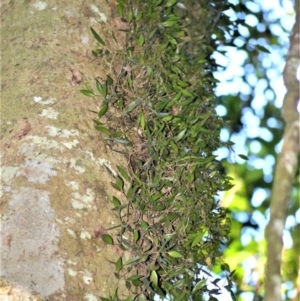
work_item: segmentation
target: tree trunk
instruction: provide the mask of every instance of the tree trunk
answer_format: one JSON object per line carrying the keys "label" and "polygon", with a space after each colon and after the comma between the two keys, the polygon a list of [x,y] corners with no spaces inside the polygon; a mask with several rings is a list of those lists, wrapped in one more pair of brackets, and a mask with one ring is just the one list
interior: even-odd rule
{"label": "tree trunk", "polygon": [[93,114],[87,110],[98,110],[102,99],[88,98],[78,91],[92,85],[96,77],[104,79],[110,72],[110,64],[102,60],[93,61],[91,51],[96,44],[89,27],[96,28],[112,52],[120,48],[112,37],[112,31],[117,36],[116,21],[112,15],[113,2],[109,4],[104,0],[95,3],[89,0],[36,2],[36,1],[2,1],[2,145],[1,149],[2,163],[1,220],[1,262],[2,294],[13,296],[19,300],[45,299],[50,300],[100,300],[100,296],[107,296],[118,284],[120,296],[125,296],[127,291],[114,277],[114,261],[123,254],[116,246],[106,246],[100,236],[117,222],[110,205],[109,197],[112,193],[111,184],[116,164],[125,165],[124,158],[117,154],[109,152],[92,125]]}
{"label": "tree trunk", "polygon": [[282,115],[286,125],[284,133],[282,149],[277,161],[274,180],[272,190],[272,195],[270,207],[270,220],[266,232],[266,237],[268,245],[267,254],[266,273],[265,296],[265,301],[282,301],[282,295],[281,288],[282,282],[281,271],[283,242],[282,237],[288,212],[294,180],[298,169],[299,141],[300,126],[299,115],[297,108],[299,101],[300,94],[299,89],[299,81],[297,78],[297,69],[299,68],[300,58],[300,0],[295,1],[295,9],[296,15],[294,27],[290,39],[290,45],[286,65],[283,72],[284,83],[287,89],[282,108]]}

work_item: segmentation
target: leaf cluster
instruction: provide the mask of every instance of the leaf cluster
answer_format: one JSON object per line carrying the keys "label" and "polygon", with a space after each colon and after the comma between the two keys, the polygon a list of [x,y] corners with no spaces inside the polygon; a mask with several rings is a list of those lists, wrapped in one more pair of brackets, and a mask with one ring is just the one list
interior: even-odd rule
{"label": "leaf cluster", "polygon": [[[111,144],[113,150],[124,154],[128,160],[128,166],[124,168],[118,165],[118,173],[112,186],[126,197],[127,203],[123,204],[116,196],[112,196],[112,204],[120,220],[120,230],[117,245],[124,250],[130,250],[132,258],[126,260],[121,256],[115,264],[117,277],[126,280],[127,287],[132,290],[133,296],[126,300],[152,300],[155,294],[163,298],[167,296],[173,300],[203,300],[204,294],[208,294],[211,300],[217,300],[214,296],[220,294],[219,279],[208,281],[208,269],[210,265],[215,265],[222,253],[221,248],[227,241],[230,228],[230,220],[216,199],[218,191],[232,188],[229,179],[220,172],[220,167],[213,152],[219,147],[225,145],[219,140],[220,130],[223,125],[222,119],[216,115],[214,108],[215,102],[213,91],[215,80],[212,75],[214,64],[210,57],[214,47],[211,37],[212,33],[218,31],[217,21],[224,9],[224,3],[220,1],[212,5],[204,1],[192,1],[162,0],[142,1],[118,0],[117,11],[126,28],[127,46],[123,53],[115,54],[122,62],[122,69],[116,77],[108,75],[104,82],[96,81],[97,95],[103,98],[101,109],[96,113],[98,118],[93,120],[96,129],[105,135],[105,139]],[[227,277],[227,288],[233,297],[231,275],[228,265],[223,264],[223,269]],[[92,52],[96,57],[111,54],[104,48]],[[96,40],[104,47],[105,43],[95,30],[91,29]],[[109,244],[115,243],[111,235],[105,234],[102,239]],[[96,95],[92,90],[81,90],[84,95],[91,96]],[[102,300],[118,300],[117,289],[110,299],[102,298]],[[208,288],[209,281],[214,288]]]}

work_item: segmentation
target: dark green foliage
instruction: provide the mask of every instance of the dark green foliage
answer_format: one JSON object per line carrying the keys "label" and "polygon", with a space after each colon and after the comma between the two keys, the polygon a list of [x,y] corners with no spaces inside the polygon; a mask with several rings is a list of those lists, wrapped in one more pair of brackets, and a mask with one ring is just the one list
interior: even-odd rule
{"label": "dark green foliage", "polygon": [[[214,33],[222,36],[222,32],[218,27],[218,22],[225,7],[223,1],[216,1],[213,5],[206,1],[184,1],[178,6],[176,0],[136,1],[118,0],[118,13],[126,25],[127,45],[123,54],[117,54],[123,62],[123,67],[115,82],[108,75],[105,83],[96,82],[97,90],[104,99],[98,116],[105,119],[105,127],[103,121],[94,120],[95,128],[106,135],[106,139],[116,144],[113,149],[126,155],[129,163],[126,170],[118,165],[119,175],[115,177],[114,188],[123,193],[128,202],[126,207],[114,196],[112,202],[120,219],[121,229],[117,240],[120,248],[130,250],[133,257],[127,261],[120,257],[116,263],[116,271],[120,277],[124,277],[136,300],[152,300],[155,293],[164,298],[167,294],[172,300],[203,300],[203,295],[208,294],[214,300],[213,296],[221,293],[216,281],[211,282],[214,289],[208,288],[209,281],[202,274],[208,274],[206,269],[207,265],[215,265],[221,254],[220,249],[227,241],[231,223],[224,210],[214,198],[220,190],[228,190],[231,186],[229,180],[219,172],[219,165],[212,153],[219,147],[225,145],[219,141],[220,128],[224,125],[222,119],[217,116],[214,109],[215,101],[213,90],[216,82],[212,75],[215,67],[210,57],[215,46],[210,37]],[[227,290],[232,291],[229,266],[223,263],[224,271],[228,276]],[[101,44],[106,45],[93,28],[92,33]],[[93,51],[95,57],[106,50]],[[91,96],[93,92],[84,90],[84,95]],[[107,237],[108,243],[113,243],[112,237]],[[118,300],[116,296],[107,300]]]}

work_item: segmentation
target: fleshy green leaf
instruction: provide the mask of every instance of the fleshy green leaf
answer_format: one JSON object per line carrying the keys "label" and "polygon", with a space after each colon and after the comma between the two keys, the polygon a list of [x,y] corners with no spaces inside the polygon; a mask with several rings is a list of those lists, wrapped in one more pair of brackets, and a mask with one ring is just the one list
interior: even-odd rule
{"label": "fleshy green leaf", "polygon": [[127,21],[130,22],[133,20],[133,16],[134,16],[132,8],[130,6],[127,16]]}
{"label": "fleshy green leaf", "polygon": [[197,283],[193,289],[192,293],[193,291],[193,293],[201,289],[205,286],[206,286],[206,279],[203,279],[201,280]]}
{"label": "fleshy green leaf", "polygon": [[140,280],[133,280],[131,281],[132,283],[135,287],[139,287],[143,285],[143,282]]}
{"label": "fleshy green leaf", "polygon": [[255,45],[255,48],[259,51],[266,53],[271,53],[270,50],[263,46],[259,45]]}
{"label": "fleshy green leaf", "polygon": [[132,258],[128,260],[123,264],[125,265],[129,265],[136,262],[140,260],[142,258],[139,256]]}
{"label": "fleshy green leaf", "polygon": [[178,151],[178,147],[176,143],[172,140],[170,140],[170,145],[172,150],[177,154],[179,150]]}
{"label": "fleshy green leaf", "polygon": [[98,125],[94,127],[96,128],[96,129],[101,132],[108,135],[110,134],[110,131],[105,127]]}
{"label": "fleshy green leaf", "polygon": [[140,234],[138,230],[135,230],[133,236],[134,243],[135,242],[137,242],[139,240],[140,236]]}
{"label": "fleshy green leaf", "polygon": [[106,80],[102,85],[96,78],[96,86],[99,93],[105,98],[107,95],[107,85]]}
{"label": "fleshy green leaf", "polygon": [[136,297],[137,296],[132,296],[127,298],[123,301],[134,301]]}
{"label": "fleshy green leaf", "polygon": [[139,21],[142,17],[143,16],[142,12],[138,12],[140,13],[135,13],[135,17],[136,21]]}
{"label": "fleshy green leaf", "polygon": [[155,211],[161,211],[165,209],[165,206],[163,205],[154,205],[152,209]]}
{"label": "fleshy green leaf", "polygon": [[99,119],[100,118],[107,112],[108,108],[108,104],[104,104],[100,110],[98,114]]}
{"label": "fleshy green leaf", "polygon": [[199,243],[201,240],[202,242],[203,236],[203,234],[201,233],[199,234],[197,234],[192,243],[191,247],[193,247]]}
{"label": "fleshy green leaf", "polygon": [[124,6],[120,4],[117,5],[117,10],[118,14],[122,19],[123,17]]}
{"label": "fleshy green leaf", "polygon": [[142,229],[145,231],[147,231],[149,227],[148,223],[146,223],[146,222],[142,220],[140,226],[141,224]]}
{"label": "fleshy green leaf", "polygon": [[185,134],[187,130],[188,129],[185,129],[181,131],[174,139],[176,142],[180,141],[183,137]]}
{"label": "fleshy green leaf", "polygon": [[129,176],[125,170],[120,166],[117,165],[117,168],[120,173],[127,182],[131,181],[130,180]]}
{"label": "fleshy green leaf", "polygon": [[114,141],[121,144],[130,144],[130,141],[126,139],[120,139],[114,138],[113,141]]}
{"label": "fleshy green leaf", "polygon": [[189,83],[181,80],[179,80],[177,81],[177,85],[179,85],[179,86],[184,88],[190,85]]}
{"label": "fleshy green leaf", "polygon": [[117,131],[111,135],[112,137],[117,138],[122,136],[124,134],[120,131]]}
{"label": "fleshy green leaf", "polygon": [[86,96],[91,97],[96,95],[92,92],[94,91],[84,89],[79,91],[81,92],[81,93]]}
{"label": "fleshy green leaf", "polygon": [[112,186],[116,189],[120,191],[122,191],[123,187],[124,187],[124,183],[121,177],[117,176],[116,177],[116,183],[112,183]]}
{"label": "fleshy green leaf", "polygon": [[141,294],[138,299],[138,301],[147,301],[146,296],[143,294]]}
{"label": "fleshy green leaf", "polygon": [[108,74],[107,77],[107,81],[106,79],[107,84],[111,86],[112,84],[113,86],[113,80]]}
{"label": "fleshy green leaf", "polygon": [[176,251],[171,251],[167,253],[169,254],[168,255],[172,257],[173,258],[181,258],[184,256],[182,254]]}
{"label": "fleshy green leaf", "polygon": [[168,121],[172,120],[174,116],[170,115],[166,116],[161,119],[164,121]]}
{"label": "fleshy green leaf", "polygon": [[103,234],[102,239],[104,242],[110,245],[113,245],[114,244],[113,239],[110,235],[106,234]]}
{"label": "fleshy green leaf", "polygon": [[122,261],[122,257],[118,257],[120,258],[116,261],[115,267],[116,265],[116,271],[118,272],[122,269],[123,265]]}
{"label": "fleshy green leaf", "polygon": [[121,204],[120,200],[114,196],[113,195],[112,202],[115,208],[119,207]]}
{"label": "fleshy green leaf", "polygon": [[221,270],[224,271],[230,272],[230,269],[228,264],[226,263],[222,264],[221,265]]}
{"label": "fleshy green leaf", "polygon": [[177,2],[177,0],[168,0],[167,4],[166,2],[166,7],[170,7],[176,4]]}
{"label": "fleshy green leaf", "polygon": [[175,25],[176,23],[176,21],[169,20],[164,22],[163,21],[163,25],[166,27],[170,27]]}
{"label": "fleshy green leaf", "polygon": [[137,42],[137,43],[139,46],[143,46],[143,45],[145,42],[145,38],[143,34],[141,34],[138,39]]}
{"label": "fleshy green leaf", "polygon": [[127,114],[137,107],[142,101],[143,100],[139,98],[129,104],[125,109],[124,112],[124,114]]}
{"label": "fleshy green leaf", "polygon": [[102,39],[92,27],[90,27],[91,31],[93,35],[99,43],[105,46],[106,46],[106,45],[104,41]]}
{"label": "fleshy green leaf", "polygon": [[156,287],[158,286],[158,276],[155,270],[152,270],[151,272],[150,279],[153,285]]}
{"label": "fleshy green leaf", "polygon": [[144,111],[141,111],[140,116],[140,123],[143,130],[145,129],[145,116],[143,112]]}

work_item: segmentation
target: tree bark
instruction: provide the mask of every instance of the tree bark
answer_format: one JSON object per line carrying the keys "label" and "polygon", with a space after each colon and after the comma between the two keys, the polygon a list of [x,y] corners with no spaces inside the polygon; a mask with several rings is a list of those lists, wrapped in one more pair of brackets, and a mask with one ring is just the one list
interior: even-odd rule
{"label": "tree bark", "polygon": [[[2,292],[21,300],[87,300],[100,300],[100,296],[107,297],[117,285],[123,298],[128,293],[122,283],[118,283],[114,276],[114,262],[123,253],[115,246],[107,246],[99,237],[118,222],[110,209],[109,197],[113,194],[123,199],[111,186],[116,165],[125,165],[124,157],[109,151],[92,125],[93,114],[87,110],[98,110],[102,99],[87,98],[78,91],[89,86],[93,87],[95,77],[105,79],[112,66],[104,60],[93,61],[91,51],[97,44],[90,31],[91,26],[98,30],[110,51],[115,51],[121,47],[112,37],[112,31],[117,37],[116,22],[112,15],[114,4],[101,0],[95,3],[89,0],[61,1],[50,0],[46,2],[4,0],[2,6],[2,119],[1,129],[2,137],[1,147],[2,171],[1,212],[1,266]],[[116,38],[122,42],[122,37]],[[131,255],[124,254],[125,258]]]}
{"label": "tree bark", "polygon": [[268,245],[266,271],[265,301],[281,301],[281,286],[282,282],[281,275],[282,249],[283,244],[282,237],[284,228],[293,185],[298,165],[299,143],[299,136],[300,128],[299,113],[297,110],[297,106],[300,97],[299,84],[297,77],[297,72],[300,62],[300,9],[299,0],[295,2],[296,18],[294,28],[290,40],[290,47],[285,68],[283,74],[284,82],[287,89],[287,94],[285,95],[282,113],[286,126],[283,137],[284,141],[276,166],[274,181],[272,191],[272,196],[270,208],[270,220],[267,229],[266,236]]}

